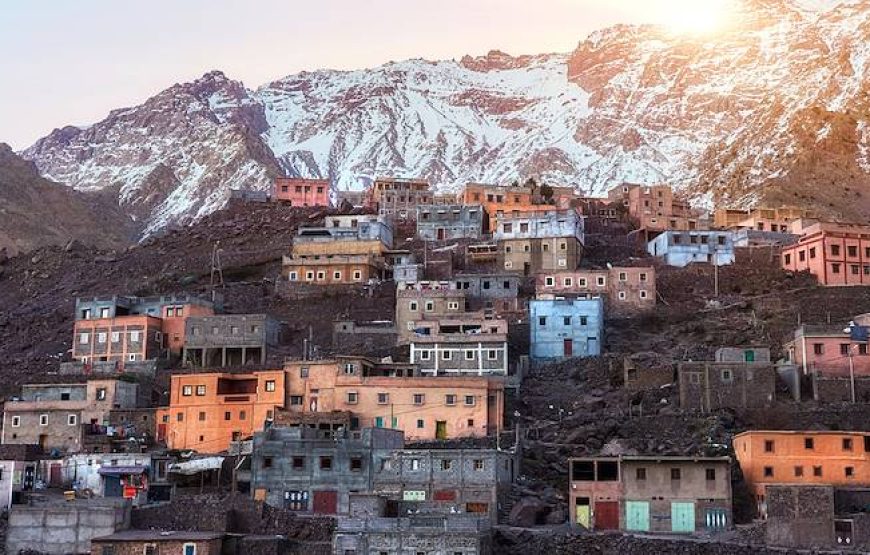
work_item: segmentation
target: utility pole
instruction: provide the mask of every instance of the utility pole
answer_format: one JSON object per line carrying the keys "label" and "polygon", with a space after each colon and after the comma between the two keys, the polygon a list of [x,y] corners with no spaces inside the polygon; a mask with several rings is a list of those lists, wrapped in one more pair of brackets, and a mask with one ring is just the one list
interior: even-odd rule
{"label": "utility pole", "polygon": [[216,241],[213,246],[211,262],[210,285],[213,303],[216,297],[215,287],[220,286],[223,290],[225,287],[224,278],[222,270],[222,265],[221,256],[222,250],[219,245],[220,241]]}
{"label": "utility pole", "polygon": [[850,393],[851,403],[854,404],[856,403],[855,380],[854,368],[853,353],[853,346],[850,346],[848,352],[849,365],[850,377]]}

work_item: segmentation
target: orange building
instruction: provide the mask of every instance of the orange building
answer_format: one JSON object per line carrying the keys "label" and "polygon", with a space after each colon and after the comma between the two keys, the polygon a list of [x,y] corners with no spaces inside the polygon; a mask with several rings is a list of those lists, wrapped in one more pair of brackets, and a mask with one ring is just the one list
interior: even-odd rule
{"label": "orange building", "polygon": [[273,418],[275,409],[285,404],[285,373],[281,370],[245,374],[214,373],[173,375],[171,379],[169,406],[157,410],[158,441],[164,441],[170,449],[190,449],[202,452],[214,453],[227,450],[231,441],[243,439],[264,428],[264,423]]}
{"label": "orange building", "polygon": [[277,177],[275,183],[275,191],[274,196],[276,200],[287,203],[295,207],[326,206],[330,206],[330,199],[329,197],[330,189],[328,180],[320,179],[313,179],[282,177]]}
{"label": "orange building", "polygon": [[733,447],[747,484],[756,498],[760,514],[766,514],[765,487],[772,484],[789,485],[870,486],[870,432],[832,431],[748,431],[736,435],[733,440]]}
{"label": "orange building", "polygon": [[333,360],[286,362],[285,367],[287,374],[287,410],[296,413],[331,413],[339,411],[352,413],[355,427],[384,427],[404,430],[406,439],[423,440],[485,436],[496,432],[503,423],[504,388],[502,380],[481,377],[401,377],[377,374],[377,364],[372,360],[360,357],[338,357]]}
{"label": "orange building", "polygon": [[708,222],[701,219],[698,214],[694,213],[686,202],[675,198],[671,187],[666,185],[644,185],[629,187],[627,194],[629,216],[638,229],[657,231],[670,230],[691,230],[708,228]]}
{"label": "orange building", "polygon": [[460,195],[461,204],[470,205],[482,205],[488,216],[488,226],[484,231],[497,229],[499,218],[508,217],[521,217],[545,208],[567,209],[571,206],[571,202],[576,196],[573,189],[569,187],[551,187],[553,193],[550,203],[540,195],[540,188],[533,188],[522,186],[505,186],[468,183]]}
{"label": "orange building", "polygon": [[816,276],[820,285],[833,286],[856,285],[870,285],[870,225],[839,223],[816,223],[805,228],[796,244],[783,247],[781,252],[782,266],[787,271],[807,271]]}

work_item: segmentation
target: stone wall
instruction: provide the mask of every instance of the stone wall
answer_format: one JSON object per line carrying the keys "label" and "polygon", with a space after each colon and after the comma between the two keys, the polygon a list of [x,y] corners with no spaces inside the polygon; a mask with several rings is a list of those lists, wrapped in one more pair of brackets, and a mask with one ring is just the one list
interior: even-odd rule
{"label": "stone wall", "polygon": [[[814,399],[820,402],[830,403],[851,402],[851,385],[849,377],[822,376],[814,373],[813,378],[813,391]],[[856,402],[861,403],[870,403],[870,377],[855,377],[855,394]]]}
{"label": "stone wall", "polygon": [[14,506],[9,515],[6,548],[7,553],[17,553],[21,550],[30,550],[50,554],[64,555],[68,553],[86,553],[90,551],[92,538],[111,534],[129,526],[130,518],[130,507],[128,502],[117,502],[86,500],[72,502],[51,504],[43,506]]}
{"label": "stone wall", "polygon": [[766,496],[768,516],[766,530],[766,541],[769,545],[814,549],[835,546],[833,534],[834,500],[834,489],[829,486],[781,486],[767,485]]}

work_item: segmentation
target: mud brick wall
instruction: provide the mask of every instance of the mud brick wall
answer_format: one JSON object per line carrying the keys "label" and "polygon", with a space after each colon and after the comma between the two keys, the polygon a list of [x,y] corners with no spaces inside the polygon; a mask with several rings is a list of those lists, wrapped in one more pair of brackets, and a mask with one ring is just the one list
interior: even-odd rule
{"label": "mud brick wall", "polygon": [[818,548],[831,547],[835,544],[833,534],[834,500],[834,489],[829,486],[767,486],[766,493],[768,516],[766,531],[766,540],[769,545],[773,545],[800,548]]}

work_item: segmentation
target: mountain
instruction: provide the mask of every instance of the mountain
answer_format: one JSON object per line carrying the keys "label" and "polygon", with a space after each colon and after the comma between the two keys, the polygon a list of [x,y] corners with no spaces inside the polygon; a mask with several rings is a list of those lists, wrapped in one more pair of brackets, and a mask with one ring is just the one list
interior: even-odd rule
{"label": "mountain", "polygon": [[75,191],[65,186],[41,178],[34,164],[17,156],[8,145],[0,143],[0,251],[12,255],[51,245],[65,245],[73,239],[88,245],[104,248],[119,248],[129,245],[137,231],[133,223],[119,208],[111,191],[90,194]]}
{"label": "mountain", "polygon": [[338,189],[362,188],[378,175],[421,176],[449,188],[471,181],[503,182],[532,175],[598,195],[624,181],[673,184],[700,205],[722,202],[746,207],[763,199],[810,205],[851,220],[870,217],[870,132],[867,125],[867,66],[870,49],[870,0],[744,0],[723,31],[710,36],[672,33],[654,26],[616,26],[592,34],[571,53],[513,57],[495,50],[484,56],[442,61],[409,60],[358,71],[321,70],[288,76],[253,90],[215,70],[190,83],[175,85],[137,106],[111,112],[107,118],[87,128],[66,127],[54,131],[23,152],[47,177],[80,190],[118,189],[118,203],[151,234],[169,225],[188,223],[224,205],[232,188],[267,189],[275,174],[328,177]]}

